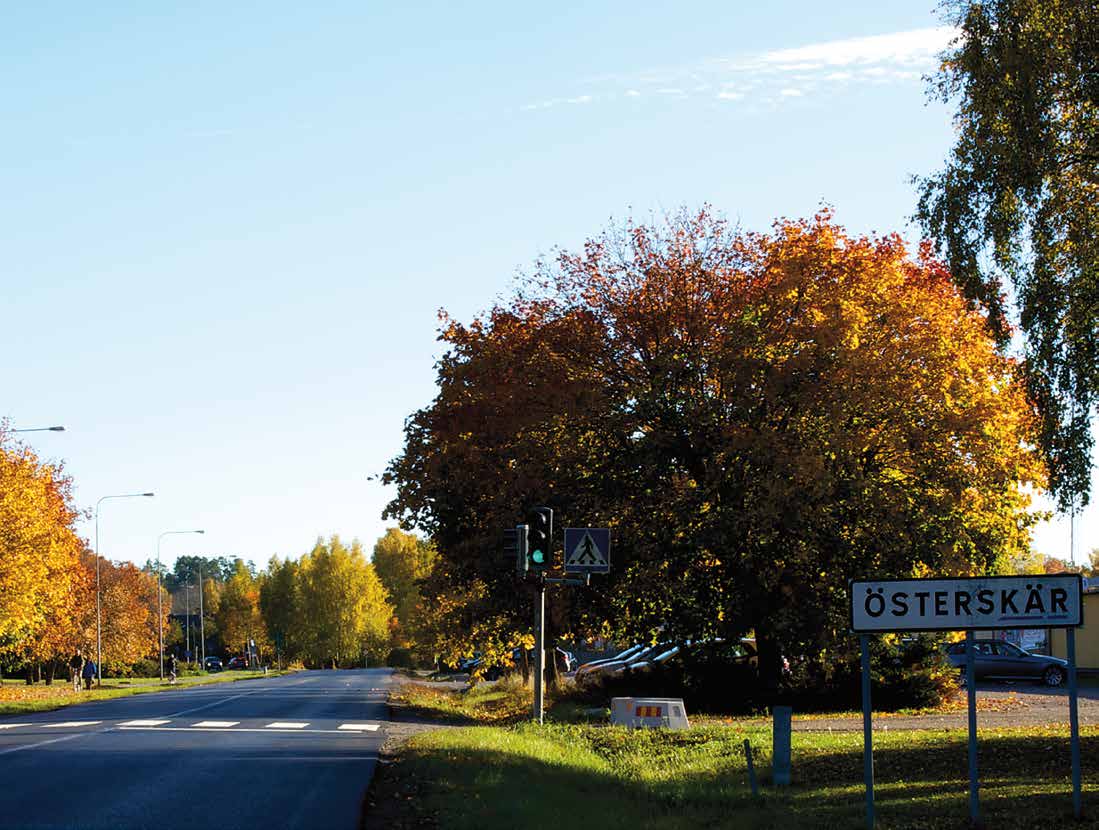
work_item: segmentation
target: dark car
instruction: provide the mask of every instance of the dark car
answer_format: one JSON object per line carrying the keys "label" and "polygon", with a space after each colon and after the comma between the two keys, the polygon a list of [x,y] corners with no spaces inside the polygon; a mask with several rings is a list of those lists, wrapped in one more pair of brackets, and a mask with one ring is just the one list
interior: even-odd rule
{"label": "dark car", "polygon": [[221,659],[215,656],[209,656],[205,658],[204,667],[207,672],[218,672],[223,669],[223,665]]}
{"label": "dark car", "polygon": [[[1015,679],[1028,679],[1040,681],[1051,687],[1062,686],[1067,678],[1067,661],[1060,658],[1030,653],[1009,642],[980,640],[974,643],[974,665],[976,678]],[[964,642],[957,642],[946,646],[946,654],[951,664],[962,671],[964,681],[966,659]]]}
{"label": "dark car", "polygon": [[242,656],[236,656],[231,658],[226,666],[227,670],[242,670],[248,668],[248,663],[246,658]]}

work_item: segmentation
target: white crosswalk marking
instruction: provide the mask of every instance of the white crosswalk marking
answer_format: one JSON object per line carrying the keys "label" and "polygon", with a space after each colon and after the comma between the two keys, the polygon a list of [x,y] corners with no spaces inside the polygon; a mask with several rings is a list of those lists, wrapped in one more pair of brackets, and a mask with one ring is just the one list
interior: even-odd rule
{"label": "white crosswalk marking", "polygon": [[272,729],[303,729],[309,725],[308,722],[273,722],[268,724],[267,724],[265,728]]}
{"label": "white crosswalk marking", "polygon": [[10,723],[6,724],[0,724],[0,729],[9,729],[25,727],[32,726],[32,724],[20,723]]}
{"label": "white crosswalk marking", "polygon": [[345,724],[341,724],[338,728],[339,730],[354,731],[377,731],[380,727],[376,724],[347,723]]}
{"label": "white crosswalk marking", "polygon": [[202,721],[192,725],[197,728],[229,728],[238,725],[240,721]]}
{"label": "white crosswalk marking", "polygon": [[102,721],[96,721],[73,721],[47,724],[43,724],[43,728],[74,728],[101,724]]}
{"label": "white crosswalk marking", "polygon": [[171,722],[166,719],[140,719],[121,723],[120,726],[129,727],[143,727],[158,726]]}

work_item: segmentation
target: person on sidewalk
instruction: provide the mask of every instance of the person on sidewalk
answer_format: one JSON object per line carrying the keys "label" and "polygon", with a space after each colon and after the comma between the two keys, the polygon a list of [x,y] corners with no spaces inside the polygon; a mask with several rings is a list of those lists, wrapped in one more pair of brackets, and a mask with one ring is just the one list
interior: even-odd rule
{"label": "person on sidewalk", "polygon": [[168,663],[169,681],[172,685],[176,682],[177,676],[177,659],[174,653],[169,655],[167,662]]}
{"label": "person on sidewalk", "polygon": [[71,670],[71,678],[73,686],[75,692],[79,692],[81,687],[81,674],[85,661],[81,650],[77,649],[75,653],[69,660],[69,666]]}
{"label": "person on sidewalk", "polygon": [[91,690],[93,681],[95,679],[97,672],[96,663],[89,658],[84,663],[81,673],[84,680],[86,690]]}

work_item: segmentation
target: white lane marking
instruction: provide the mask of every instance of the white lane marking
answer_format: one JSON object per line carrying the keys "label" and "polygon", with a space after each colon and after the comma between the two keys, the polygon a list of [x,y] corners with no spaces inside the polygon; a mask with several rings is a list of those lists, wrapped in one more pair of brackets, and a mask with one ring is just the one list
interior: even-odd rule
{"label": "white lane marking", "polygon": [[338,728],[339,730],[354,731],[377,731],[380,725],[374,724],[348,723],[350,724],[341,724]]}
{"label": "white lane marking", "polygon": [[98,720],[96,721],[72,721],[56,723],[42,724],[43,728],[73,728],[97,725],[103,722]]}
{"label": "white lane marking", "polygon": [[11,723],[7,724],[0,724],[0,729],[9,729],[27,727],[31,726],[34,724],[24,723]]}
{"label": "white lane marking", "polygon": [[267,724],[265,728],[270,729],[302,729],[308,726],[310,722],[273,722],[268,724]]}
{"label": "white lane marking", "polygon": [[128,726],[132,727],[143,726],[159,726],[171,722],[166,719],[151,719],[143,720],[139,719],[125,722],[118,724],[121,726]]}
{"label": "white lane marking", "polygon": [[289,734],[305,735],[324,734],[336,734],[350,737],[362,735],[362,730],[355,730],[301,729],[239,728],[228,729],[223,727],[212,728],[195,726],[187,727],[123,727],[117,731],[207,731],[231,734],[244,733],[274,733],[279,732]]}
{"label": "white lane marking", "polygon": [[79,738],[93,733],[78,733],[74,734],[46,740],[31,744],[27,744],[0,750],[0,755],[4,755],[24,750],[31,749],[47,745]]}
{"label": "white lane marking", "polygon": [[238,725],[240,721],[201,721],[193,725],[194,728],[229,728]]}

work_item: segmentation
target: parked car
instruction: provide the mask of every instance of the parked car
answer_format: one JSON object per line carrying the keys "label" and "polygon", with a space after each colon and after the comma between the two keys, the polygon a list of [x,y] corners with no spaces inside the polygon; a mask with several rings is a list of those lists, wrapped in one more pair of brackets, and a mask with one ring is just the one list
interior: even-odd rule
{"label": "parked car", "polygon": [[611,662],[617,661],[628,660],[644,650],[646,646],[641,644],[637,644],[626,649],[614,656],[590,661],[581,665],[576,672],[577,679],[597,669],[598,667]]}
{"label": "parked car", "polygon": [[204,667],[207,672],[218,672],[223,670],[223,665],[221,659],[215,656],[206,656],[204,663]]}
{"label": "parked car", "polygon": [[649,671],[656,667],[662,667],[669,661],[674,659],[680,652],[680,646],[672,646],[657,654],[648,658],[635,661],[627,664],[629,670],[634,672]]}
{"label": "parked car", "polygon": [[235,656],[229,660],[226,666],[227,670],[240,670],[248,668],[248,660],[243,656]]}
{"label": "parked car", "polygon": [[611,662],[628,661],[647,648],[647,646],[641,644],[637,644],[626,649],[612,657],[591,661],[581,665],[576,671],[576,680],[595,671],[600,667]]}
{"label": "parked car", "polygon": [[596,667],[584,675],[584,679],[588,680],[602,677],[618,675],[637,664],[650,661],[657,656],[663,654],[673,647],[673,643],[661,643],[645,648],[624,660],[612,660]]}
{"label": "parked car", "polygon": [[[1009,642],[979,640],[974,643],[974,669],[977,678],[1014,679],[1026,679],[1037,680],[1051,687],[1058,687],[1064,684],[1067,677],[1067,661],[1061,658],[1030,653]],[[962,671],[964,683],[966,658],[964,642],[956,642],[946,646],[946,654],[952,666]]]}

